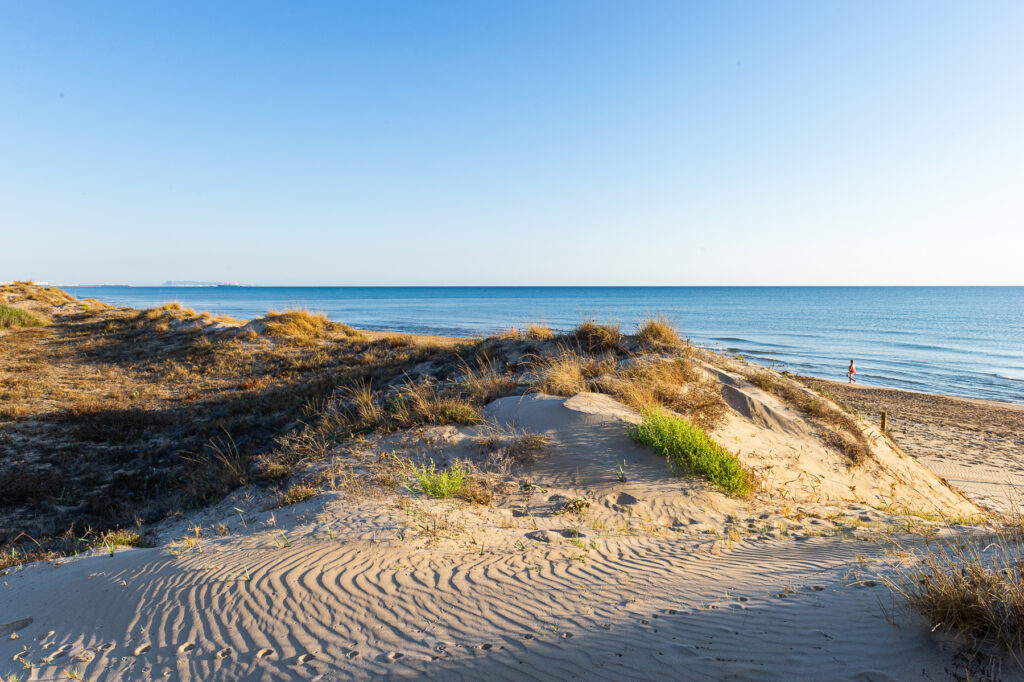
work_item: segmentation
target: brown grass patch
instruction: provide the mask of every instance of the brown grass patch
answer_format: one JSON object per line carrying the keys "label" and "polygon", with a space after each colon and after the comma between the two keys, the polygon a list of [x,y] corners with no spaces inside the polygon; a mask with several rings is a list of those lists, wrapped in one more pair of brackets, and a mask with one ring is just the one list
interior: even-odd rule
{"label": "brown grass patch", "polygon": [[638,411],[659,407],[665,407],[686,416],[695,424],[705,429],[713,429],[719,425],[728,408],[721,394],[720,385],[687,358],[660,361],[633,358],[629,364],[620,365],[612,355],[594,356],[562,347],[557,355],[538,358],[532,363],[535,377],[530,387],[535,391],[568,397],[584,391],[604,392]]}
{"label": "brown grass patch", "polygon": [[617,350],[621,340],[621,333],[618,325],[602,325],[593,320],[586,320],[573,331],[573,335],[583,348],[589,352]]}
{"label": "brown grass patch", "polygon": [[995,539],[962,538],[938,543],[927,549],[899,548],[902,559],[895,574],[880,576],[895,594],[903,598],[909,609],[921,615],[932,632],[939,630],[962,636],[976,650],[993,646],[1008,650],[1019,662],[1024,649],[1024,546],[1019,535],[1002,534]]}
{"label": "brown grass patch", "polygon": [[330,321],[324,313],[312,313],[306,310],[291,309],[283,311],[273,311],[267,314],[263,319],[265,326],[265,334],[271,337],[283,339],[297,343],[306,343],[325,338],[333,332],[340,332],[348,336],[357,336],[357,332],[347,325]]}
{"label": "brown grass patch", "polygon": [[660,314],[646,318],[638,327],[637,336],[642,343],[649,347],[654,347],[667,345],[672,346],[680,344],[682,340],[675,328],[665,315]]}
{"label": "brown grass patch", "polygon": [[301,502],[313,498],[321,492],[319,488],[307,482],[298,482],[289,486],[282,496],[277,506],[281,507]]}
{"label": "brown grass patch", "polygon": [[535,378],[530,387],[537,391],[560,396],[571,396],[583,391],[589,390],[588,385],[589,380],[615,369],[615,359],[611,356],[596,357],[579,352],[570,348],[561,347],[556,355],[536,358],[533,363]]}
{"label": "brown grass patch", "polygon": [[555,337],[555,333],[548,327],[541,325],[530,325],[527,329],[524,335],[526,339],[536,341],[545,341],[553,339]]}
{"label": "brown grass patch", "polygon": [[464,363],[464,373],[460,382],[462,391],[473,404],[484,405],[498,398],[508,395],[516,389],[517,384],[513,378],[499,370],[495,361],[482,357],[478,357],[474,368]]}

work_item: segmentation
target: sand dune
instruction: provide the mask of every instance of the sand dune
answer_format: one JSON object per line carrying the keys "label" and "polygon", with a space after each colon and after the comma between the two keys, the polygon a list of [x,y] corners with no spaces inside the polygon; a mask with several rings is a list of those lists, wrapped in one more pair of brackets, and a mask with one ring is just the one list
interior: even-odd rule
{"label": "sand dune", "polygon": [[[917,463],[880,439],[871,467],[850,473],[827,448],[816,447],[797,415],[738,381],[734,387],[749,404],[716,434],[753,467],[773,463],[777,472],[803,470],[822,482],[816,489],[796,485],[780,473],[766,479],[770,501],[745,501],[723,495],[699,480],[671,476],[666,462],[625,435],[637,414],[605,395],[581,394],[567,399],[536,394],[499,399],[486,409],[489,427],[439,427],[369,439],[347,447],[346,458],[370,462],[400,446],[407,456],[445,461],[482,456],[477,441],[484,429],[516,427],[549,436],[545,453],[519,470],[519,481],[530,480],[529,493],[514,479],[504,482],[491,507],[413,497],[402,491],[380,495],[330,492],[282,509],[271,509],[257,491],[243,491],[192,519],[203,528],[193,543],[94,554],[55,565],[37,563],[5,575],[0,593],[1,673],[31,665],[32,679],[62,679],[71,669],[87,679],[333,679],[425,676],[438,679],[690,678],[695,679],[944,679],[965,671],[955,643],[937,638],[923,624],[902,616],[872,572],[885,569],[879,537],[906,520],[878,509],[894,502],[963,513],[976,509]],[[182,519],[156,529],[164,540],[191,534]],[[573,496],[592,501],[578,516],[559,510]],[[615,473],[624,462],[625,483]]]}

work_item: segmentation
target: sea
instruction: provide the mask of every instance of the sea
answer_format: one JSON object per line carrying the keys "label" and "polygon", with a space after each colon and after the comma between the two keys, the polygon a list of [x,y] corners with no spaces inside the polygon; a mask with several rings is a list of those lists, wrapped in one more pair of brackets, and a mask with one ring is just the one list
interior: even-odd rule
{"label": "sea", "polygon": [[942,394],[1024,403],[1024,287],[259,287],[239,286],[183,287],[63,286],[77,297],[93,297],[111,304],[141,308],[176,301],[193,309],[249,319],[273,310],[300,308],[326,313],[330,319],[366,329],[454,336],[478,336],[539,323],[565,331],[588,319],[618,324],[627,332],[648,315],[663,314],[694,344],[744,357],[753,362],[799,374],[844,381],[849,360],[855,360],[860,384]]}

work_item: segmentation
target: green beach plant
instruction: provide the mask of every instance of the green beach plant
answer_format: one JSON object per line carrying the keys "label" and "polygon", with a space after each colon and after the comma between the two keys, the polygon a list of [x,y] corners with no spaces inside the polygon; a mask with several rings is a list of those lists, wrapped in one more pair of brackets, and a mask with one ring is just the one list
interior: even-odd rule
{"label": "green beach plant", "polygon": [[728,493],[741,496],[749,494],[755,488],[752,474],[741,465],[735,456],[709,437],[703,430],[683,419],[658,409],[642,410],[642,423],[629,428],[629,435],[635,440],[650,447],[666,457],[673,466],[682,473],[699,475],[709,480]]}
{"label": "green beach plant", "polygon": [[420,491],[432,497],[439,498],[446,498],[453,497],[459,494],[466,482],[469,469],[459,461],[447,469],[438,469],[431,458],[429,468],[425,464],[418,466],[413,465],[412,472]]}
{"label": "green beach plant", "polygon": [[16,308],[6,305],[0,303],[0,329],[6,329],[44,326],[46,323],[41,317],[29,311]]}

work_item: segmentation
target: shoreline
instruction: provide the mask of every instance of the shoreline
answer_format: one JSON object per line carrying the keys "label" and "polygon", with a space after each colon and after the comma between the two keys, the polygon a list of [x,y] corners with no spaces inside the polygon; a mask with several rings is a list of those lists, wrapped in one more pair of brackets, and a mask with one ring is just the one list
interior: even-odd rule
{"label": "shoreline", "polygon": [[[649,311],[666,312],[676,327],[687,330],[693,341],[707,348],[741,354],[766,366],[832,380],[843,380],[849,358],[856,358],[866,380],[880,386],[1024,404],[1024,384],[1020,380],[1024,362],[1012,326],[1002,324],[994,313],[1018,304],[1018,294],[995,291],[951,296],[949,305],[937,300],[921,307],[930,297],[909,294],[905,288],[833,290],[826,288],[675,288],[650,290],[618,287],[513,287],[391,287],[113,288],[75,289],[83,296],[97,296],[114,304],[145,308],[176,298],[198,310],[216,310],[245,319],[265,314],[265,310],[299,306],[326,313],[330,319],[363,328],[389,332],[477,338],[501,332],[505,327],[540,323],[555,329],[571,329],[587,318],[620,325],[625,333]],[[858,324],[841,329],[831,327],[821,311],[837,305],[857,316]],[[967,313],[979,323],[948,339],[940,331]],[[886,321],[898,311],[915,310],[900,332],[887,332]]]}
{"label": "shoreline", "polygon": [[904,390],[853,385],[809,377],[799,377],[800,381],[834,400],[847,409],[878,425],[881,411],[887,411],[889,423],[888,433],[904,451],[977,501],[993,509],[1013,509],[1020,506],[1020,491],[1024,491],[1024,405],[916,392]]}
{"label": "shoreline", "polygon": [[[0,419],[3,517],[10,552],[0,596],[0,636],[0,657],[34,668],[32,677],[243,679],[424,677],[568,677],[579,673],[630,679],[670,677],[682,669],[703,677],[875,677],[881,668],[898,678],[944,679],[962,668],[954,642],[931,635],[932,625],[879,608],[886,580],[901,576],[887,558],[891,540],[916,548],[931,537],[971,537],[986,530],[996,474],[1007,474],[1013,455],[965,494],[956,470],[993,457],[991,443],[969,438],[937,453],[902,430],[889,432],[905,451],[867,420],[854,419],[826,398],[870,416],[883,404],[895,418],[931,427],[968,425],[976,437],[1015,433],[1024,411],[950,398],[821,383],[820,397],[790,377],[687,345],[670,325],[654,317],[632,335],[590,322],[561,337],[542,327],[485,340],[357,330],[315,314],[291,311],[247,322],[201,315],[176,303],[155,309],[109,308],[46,289],[25,292],[41,317],[0,337],[0,377],[12,397]],[[639,434],[638,421],[650,434],[693,433],[699,453],[674,440],[667,449]],[[742,489],[715,469],[682,468],[700,454],[753,486]]]}

